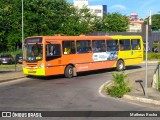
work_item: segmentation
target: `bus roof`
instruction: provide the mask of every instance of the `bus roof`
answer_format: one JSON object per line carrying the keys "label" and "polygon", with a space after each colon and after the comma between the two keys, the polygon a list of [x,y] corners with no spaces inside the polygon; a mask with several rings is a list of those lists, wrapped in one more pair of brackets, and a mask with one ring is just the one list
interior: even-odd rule
{"label": "bus roof", "polygon": [[53,41],[53,39],[57,40],[61,39],[62,40],[79,40],[77,39],[84,40],[82,39],[87,40],[92,40],[96,39],[94,40],[99,39],[103,39],[101,40],[106,39],[113,39],[109,36],[88,36],[84,35],[76,36],[63,36],[57,35],[59,36],[38,36],[26,37],[29,38],[34,38],[41,37],[45,39],[49,39],[47,40],[52,39]]}
{"label": "bus roof", "polygon": [[84,35],[74,36],[67,36],[55,35],[53,36],[36,36],[26,37],[29,38],[38,38],[36,37],[40,38],[41,37],[45,39],[51,40],[55,39],[53,40],[79,40],[77,39],[82,40],[96,40],[99,39],[97,40],[103,39],[101,40],[108,39],[125,39],[132,38],[130,39],[134,38],[132,39],[137,38],[141,38],[141,36],[137,35],[124,35],[126,36],[122,35],[118,35],[104,36],[88,36]]}
{"label": "bus roof", "polygon": [[142,38],[142,36],[138,35],[111,35],[113,36],[109,36],[113,39],[130,39],[128,38],[133,39],[138,38]]}

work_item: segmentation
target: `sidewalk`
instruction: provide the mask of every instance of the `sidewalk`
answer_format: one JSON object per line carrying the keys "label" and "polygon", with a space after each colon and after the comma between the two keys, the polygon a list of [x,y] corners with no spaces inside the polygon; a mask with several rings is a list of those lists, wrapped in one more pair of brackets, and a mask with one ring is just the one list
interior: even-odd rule
{"label": "sidewalk", "polygon": [[[147,84],[147,89],[145,89],[145,84],[146,80],[145,75],[145,70],[146,72],[145,68],[143,68],[137,69],[131,72],[130,71],[126,72],[127,76],[127,81],[131,89],[131,92],[126,94],[126,95],[122,96],[124,97],[122,98],[133,101],[142,102],[148,104],[156,105],[160,105],[160,91],[157,90],[151,87],[152,83],[151,85],[153,79],[154,71],[155,68],[152,68],[148,67]],[[155,65],[160,61],[149,61],[146,63],[151,64],[155,64]],[[143,90],[139,82],[135,82],[138,80],[141,80],[142,82],[142,86],[144,87],[145,95],[144,94]],[[105,85],[109,87],[111,84],[112,86],[113,81],[110,81]],[[145,60],[144,62],[141,63],[144,64],[145,64]],[[104,86],[105,84],[103,85],[101,86]]]}
{"label": "sidewalk", "polygon": [[16,71],[18,72],[14,71],[16,72],[6,71],[0,71],[0,83],[3,82],[5,82],[18,79],[22,78],[26,77],[25,76],[22,71]]}
{"label": "sidewalk", "polygon": [[[148,70],[147,81],[147,86],[148,86],[146,90],[145,87],[145,70],[138,71],[136,72],[130,73],[127,75],[129,80],[128,81],[129,85],[131,88],[131,92],[125,95],[124,96],[125,100],[126,99],[142,102],[150,104],[159,105],[160,105],[160,91],[157,90],[151,87],[152,79],[153,79],[154,69],[150,69]],[[140,84],[141,83],[136,82],[136,80],[141,80],[143,81],[142,84],[145,90],[145,96],[143,90]]]}

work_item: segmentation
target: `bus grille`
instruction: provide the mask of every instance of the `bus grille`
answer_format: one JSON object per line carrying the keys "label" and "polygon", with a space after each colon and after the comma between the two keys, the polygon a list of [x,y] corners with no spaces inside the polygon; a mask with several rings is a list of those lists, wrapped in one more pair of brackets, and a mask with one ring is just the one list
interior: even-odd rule
{"label": "bus grille", "polygon": [[27,64],[28,67],[36,67],[38,65],[36,64]]}

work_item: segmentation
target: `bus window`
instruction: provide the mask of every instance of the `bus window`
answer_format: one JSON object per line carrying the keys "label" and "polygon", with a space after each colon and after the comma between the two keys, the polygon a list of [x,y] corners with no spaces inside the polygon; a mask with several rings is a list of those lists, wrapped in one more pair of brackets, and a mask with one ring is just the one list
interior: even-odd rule
{"label": "bus window", "polygon": [[93,52],[106,52],[105,40],[93,40],[92,42],[92,46]]}
{"label": "bus window", "polygon": [[128,39],[123,39],[125,40],[120,40],[120,44],[119,42],[120,46],[120,50],[122,51],[127,50],[131,50],[130,44],[130,40]]}
{"label": "bus window", "polygon": [[140,46],[140,39],[133,39],[131,40],[132,50],[140,50],[141,49]]}
{"label": "bus window", "polygon": [[106,41],[107,47],[107,51],[118,51],[119,50],[118,45],[118,40],[108,40]]}
{"label": "bus window", "polygon": [[76,50],[75,52],[75,42],[73,41],[63,41],[62,44],[63,50],[63,54],[75,54]]}
{"label": "bus window", "polygon": [[60,45],[61,44],[47,44],[46,47],[46,55],[47,59],[51,59],[56,57],[60,57],[61,56]]}
{"label": "bus window", "polygon": [[78,40],[76,41],[77,53],[87,53],[91,52],[91,41],[89,40]]}

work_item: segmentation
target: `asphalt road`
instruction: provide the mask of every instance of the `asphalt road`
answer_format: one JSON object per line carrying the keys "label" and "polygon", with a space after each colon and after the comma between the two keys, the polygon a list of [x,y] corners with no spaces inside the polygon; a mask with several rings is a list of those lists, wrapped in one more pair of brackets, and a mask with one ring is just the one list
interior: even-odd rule
{"label": "asphalt road", "polygon": [[[110,70],[103,70],[84,73],[79,74],[78,77],[76,77],[69,79],[62,76],[56,76],[45,79],[46,78],[25,78],[17,81],[5,83],[0,85],[0,111],[153,111],[160,110],[158,107],[152,107],[140,104],[133,103],[126,101],[122,99],[116,99],[108,96],[103,98],[98,91],[101,85],[106,82],[112,79],[111,73],[114,72],[111,68]],[[130,72],[134,71],[138,69],[143,69],[144,65],[129,67],[126,72]],[[91,118],[82,118],[84,119],[89,119]],[[62,118],[56,118],[60,120]],[[93,118],[96,120],[98,118]],[[102,119],[104,118],[99,118]]]}

